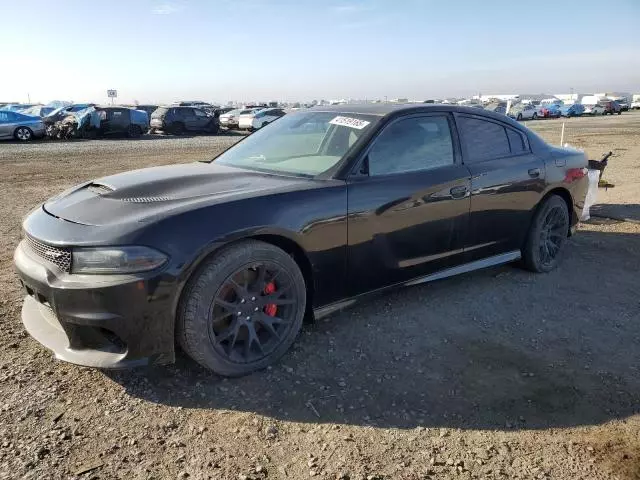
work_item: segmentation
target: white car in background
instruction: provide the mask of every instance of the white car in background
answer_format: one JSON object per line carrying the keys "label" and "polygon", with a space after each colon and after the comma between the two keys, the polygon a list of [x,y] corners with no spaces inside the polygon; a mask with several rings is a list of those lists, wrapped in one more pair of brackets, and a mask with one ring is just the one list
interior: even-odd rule
{"label": "white car in background", "polygon": [[238,123],[239,123],[238,128],[246,130],[255,130],[259,129],[285,115],[285,112],[280,108],[267,108],[240,115]]}
{"label": "white car in background", "polygon": [[583,104],[584,108],[584,110],[583,114],[586,115],[600,115],[604,114],[605,110],[605,106],[598,104]]}
{"label": "white car in background", "polygon": [[238,128],[239,119],[240,115],[252,113],[256,109],[235,109],[220,115],[219,120],[220,126],[225,127],[230,129],[234,129]]}

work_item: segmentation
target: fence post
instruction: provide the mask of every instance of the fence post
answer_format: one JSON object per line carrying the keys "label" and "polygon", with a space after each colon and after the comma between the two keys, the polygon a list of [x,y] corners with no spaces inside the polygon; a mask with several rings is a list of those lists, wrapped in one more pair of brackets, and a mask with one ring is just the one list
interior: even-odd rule
{"label": "fence post", "polygon": [[562,125],[561,136],[560,146],[563,146],[564,144],[564,136],[565,128],[565,124],[563,121]]}

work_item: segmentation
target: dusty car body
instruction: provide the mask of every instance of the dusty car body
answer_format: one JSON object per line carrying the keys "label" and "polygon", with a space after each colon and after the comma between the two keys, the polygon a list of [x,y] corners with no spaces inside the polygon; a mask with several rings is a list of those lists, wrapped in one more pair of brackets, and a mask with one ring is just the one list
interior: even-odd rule
{"label": "dusty car body", "polygon": [[150,133],[161,132],[165,132],[180,135],[189,132],[203,132],[215,134],[219,129],[219,123],[217,118],[201,109],[188,106],[169,106],[165,107],[160,107],[153,112],[150,123]]}
{"label": "dusty car body", "polygon": [[90,106],[80,110],[63,110],[55,112],[44,119],[47,126],[47,135],[53,138],[75,138],[79,137],[90,138],[114,135],[126,135],[132,138],[137,138],[148,130],[149,122],[147,112],[126,107],[98,106]]}
{"label": "dusty car body", "polygon": [[176,342],[199,363],[223,375],[242,375],[271,364],[287,351],[299,333],[304,315],[323,316],[387,289],[417,284],[519,259],[532,271],[545,272],[555,268],[581,214],[587,189],[586,160],[583,152],[552,147],[527,128],[504,116],[479,109],[440,105],[377,105],[324,107],[292,113],[249,136],[209,162],[151,168],[109,176],[78,185],[42,204],[23,221],[24,236],[13,258],[26,293],[21,317],[27,331],[62,360],[95,367],[116,368],[174,362]]}
{"label": "dusty car body", "polygon": [[45,133],[45,127],[40,117],[25,115],[17,112],[6,110],[0,110],[0,139],[14,139],[22,141],[28,141],[37,138],[43,137]]}

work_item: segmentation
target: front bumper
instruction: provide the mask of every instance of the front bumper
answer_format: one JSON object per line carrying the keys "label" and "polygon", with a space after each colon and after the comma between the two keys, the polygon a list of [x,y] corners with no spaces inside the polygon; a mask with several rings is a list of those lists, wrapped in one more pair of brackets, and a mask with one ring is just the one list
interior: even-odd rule
{"label": "front bumper", "polygon": [[22,321],[29,334],[44,346],[52,351],[57,359],[80,365],[101,368],[126,368],[145,365],[171,363],[175,360],[174,347],[172,293],[168,286],[164,285],[160,275],[149,276],[83,275],[72,275],[59,270],[36,257],[23,240],[15,251],[14,260],[16,269],[26,293],[22,311]]}

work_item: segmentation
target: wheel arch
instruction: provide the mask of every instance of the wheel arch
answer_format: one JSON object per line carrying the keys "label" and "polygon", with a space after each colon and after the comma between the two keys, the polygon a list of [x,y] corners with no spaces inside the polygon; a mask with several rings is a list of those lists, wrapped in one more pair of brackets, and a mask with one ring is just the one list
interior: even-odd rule
{"label": "wheel arch", "polygon": [[19,125],[15,127],[13,131],[13,138],[17,138],[17,133],[19,129],[27,129],[30,133],[33,138],[33,131],[29,126],[25,125]]}
{"label": "wheel arch", "polygon": [[313,270],[308,254],[296,241],[281,233],[252,233],[224,242],[216,242],[213,247],[199,257],[187,270],[185,276],[180,283],[177,290],[172,308],[173,312],[173,321],[174,343],[176,338],[177,317],[183,297],[189,283],[199,271],[201,266],[209,259],[224,250],[232,246],[247,240],[257,240],[270,244],[279,248],[291,256],[300,269],[305,281],[305,287],[307,294],[306,311],[305,316],[310,319],[313,317],[313,300],[315,289],[314,285]]}
{"label": "wheel arch", "polygon": [[[533,218],[537,212],[551,195],[556,195],[560,197],[565,201],[571,221],[570,222],[573,226],[578,220],[576,213],[575,215],[574,203],[573,198],[570,192],[566,188],[560,187],[554,187],[545,193],[544,195],[535,207],[532,217]],[[571,229],[569,229],[569,236],[571,236]]]}

